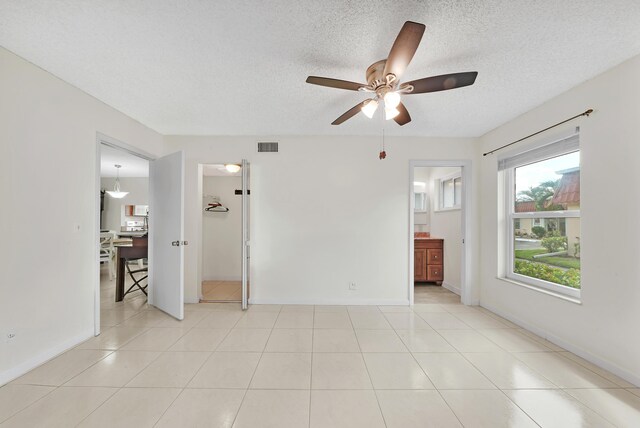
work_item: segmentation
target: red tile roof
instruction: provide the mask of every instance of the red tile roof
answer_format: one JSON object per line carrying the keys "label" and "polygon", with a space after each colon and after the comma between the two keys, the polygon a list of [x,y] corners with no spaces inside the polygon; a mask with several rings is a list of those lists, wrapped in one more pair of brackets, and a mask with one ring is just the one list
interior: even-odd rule
{"label": "red tile roof", "polygon": [[554,204],[579,204],[580,200],[580,170],[571,171],[565,172],[560,180],[558,188],[553,197],[552,202]]}
{"label": "red tile roof", "polygon": [[535,201],[516,201],[515,206],[515,211],[516,213],[527,212],[533,212],[537,211],[536,208]]}

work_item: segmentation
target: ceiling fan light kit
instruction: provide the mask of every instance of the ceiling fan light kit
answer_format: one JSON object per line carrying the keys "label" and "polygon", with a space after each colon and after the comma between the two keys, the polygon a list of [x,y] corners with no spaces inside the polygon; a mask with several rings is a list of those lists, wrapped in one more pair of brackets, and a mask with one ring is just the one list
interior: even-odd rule
{"label": "ceiling fan light kit", "polygon": [[458,88],[471,85],[475,82],[478,72],[468,72],[449,74],[424,78],[404,83],[400,82],[401,77],[412,59],[419,45],[426,28],[424,24],[408,21],[403,26],[394,43],[387,59],[378,61],[369,66],[366,71],[366,84],[315,76],[309,76],[305,82],[312,84],[340,89],[372,93],[376,96],[366,100],[353,107],[335,120],[331,125],[339,125],[362,111],[367,117],[372,118],[379,104],[379,100],[383,100],[385,105],[385,120],[393,119],[400,127],[410,122],[411,118],[401,99],[401,95],[407,95],[434,92]]}

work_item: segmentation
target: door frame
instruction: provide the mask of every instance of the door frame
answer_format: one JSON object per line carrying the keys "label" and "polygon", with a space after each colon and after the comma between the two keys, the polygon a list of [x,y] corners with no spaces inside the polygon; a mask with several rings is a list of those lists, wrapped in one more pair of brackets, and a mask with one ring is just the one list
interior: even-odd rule
{"label": "door frame", "polygon": [[[150,161],[156,160],[155,156],[136,147],[101,133],[97,131],[96,136],[95,180],[95,213],[94,242],[93,246],[94,252],[100,245],[100,205],[101,175],[101,153],[103,144],[110,147]],[[94,299],[94,335],[98,336],[101,330],[100,325],[100,260],[99,251],[95,251]],[[148,258],[148,264],[152,263],[151,258]]]}
{"label": "door frame", "polygon": [[471,275],[472,243],[469,238],[472,234],[472,220],[475,215],[472,199],[473,178],[472,173],[472,160],[462,159],[460,160],[409,160],[409,268],[409,279],[408,288],[410,305],[414,305],[414,234],[415,230],[414,223],[414,167],[457,167],[461,168],[461,174],[463,182],[462,191],[461,222],[462,240],[463,250],[461,253],[461,274],[460,295],[462,303],[469,305],[473,303],[472,285],[467,282]]}

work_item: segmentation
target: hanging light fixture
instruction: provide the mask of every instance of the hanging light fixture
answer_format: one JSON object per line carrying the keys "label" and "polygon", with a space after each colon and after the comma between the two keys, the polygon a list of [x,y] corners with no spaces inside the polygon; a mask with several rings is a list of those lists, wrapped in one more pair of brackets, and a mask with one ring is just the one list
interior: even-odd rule
{"label": "hanging light fixture", "polygon": [[113,166],[115,166],[117,173],[116,181],[115,182],[113,191],[106,191],[107,194],[112,197],[118,199],[120,199],[126,196],[129,192],[125,192],[121,191],[120,187],[119,176],[119,170],[122,166],[117,164]]}

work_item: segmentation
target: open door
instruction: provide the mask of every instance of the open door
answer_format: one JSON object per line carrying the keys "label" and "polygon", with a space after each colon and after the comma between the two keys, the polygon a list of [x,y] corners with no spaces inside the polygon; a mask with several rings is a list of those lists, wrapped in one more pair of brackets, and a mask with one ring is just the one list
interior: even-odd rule
{"label": "open door", "polygon": [[150,174],[149,189],[149,253],[150,257],[149,274],[149,303],[181,321],[184,316],[184,245],[188,244],[184,239],[184,153],[181,151],[150,162],[149,169]]}
{"label": "open door", "polygon": [[250,192],[249,188],[250,172],[250,165],[244,158],[242,161],[242,242],[242,309],[246,310],[248,307],[249,290],[250,254],[250,239],[249,216],[249,198]]}

